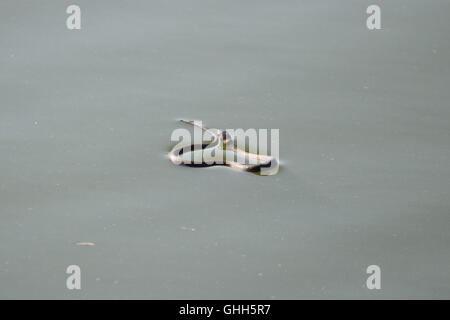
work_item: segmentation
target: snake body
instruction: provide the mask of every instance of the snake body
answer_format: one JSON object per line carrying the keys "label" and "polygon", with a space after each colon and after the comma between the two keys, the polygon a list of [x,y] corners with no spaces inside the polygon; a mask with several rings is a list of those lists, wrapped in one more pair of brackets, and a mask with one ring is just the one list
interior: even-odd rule
{"label": "snake body", "polygon": [[[263,175],[269,175],[276,174],[279,167],[279,163],[275,157],[250,153],[235,147],[234,139],[229,134],[226,130],[210,129],[203,126],[194,121],[180,120],[183,123],[198,127],[212,136],[212,140],[210,143],[194,144],[190,144],[182,146],[176,146],[169,152],[168,156],[171,161],[176,164],[192,167],[206,167],[218,165],[227,166],[237,170],[251,172]],[[196,150],[209,151],[213,151],[222,150],[222,152],[227,153],[224,159],[213,159],[205,160],[202,155],[201,161],[194,161],[183,158],[182,156],[188,152],[198,151]],[[234,161],[235,155],[239,158],[244,159],[253,159],[257,164],[246,164]]]}

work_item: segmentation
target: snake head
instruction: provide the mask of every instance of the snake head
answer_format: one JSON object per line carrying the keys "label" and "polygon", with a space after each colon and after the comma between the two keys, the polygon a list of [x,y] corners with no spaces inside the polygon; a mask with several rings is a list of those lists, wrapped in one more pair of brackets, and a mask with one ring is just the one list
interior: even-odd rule
{"label": "snake head", "polygon": [[226,147],[230,147],[234,146],[234,140],[232,136],[225,130],[224,130],[222,131],[221,132],[221,138],[223,142],[224,148]]}

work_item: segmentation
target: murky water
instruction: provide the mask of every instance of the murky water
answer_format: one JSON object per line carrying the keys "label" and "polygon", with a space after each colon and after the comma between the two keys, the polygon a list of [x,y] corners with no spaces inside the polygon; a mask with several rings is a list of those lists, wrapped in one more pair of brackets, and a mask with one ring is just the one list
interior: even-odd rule
{"label": "murky water", "polygon": [[[8,298],[332,298],[450,298],[450,197],[450,92],[448,88],[450,78],[449,1],[375,1],[382,7],[382,31],[368,31],[365,24],[367,6],[374,1],[128,1],[119,5],[106,1],[76,1],[82,10],[82,31],[68,31],[65,26],[67,1],[1,1],[0,5],[0,298]],[[171,131],[178,127],[178,118],[199,119],[216,128],[279,128],[282,166],[278,175],[266,177],[220,168],[195,169],[175,166],[166,158]],[[74,263],[82,269],[82,290],[67,291],[65,268]],[[366,266],[374,264],[381,266],[382,290],[369,291],[366,287]]]}

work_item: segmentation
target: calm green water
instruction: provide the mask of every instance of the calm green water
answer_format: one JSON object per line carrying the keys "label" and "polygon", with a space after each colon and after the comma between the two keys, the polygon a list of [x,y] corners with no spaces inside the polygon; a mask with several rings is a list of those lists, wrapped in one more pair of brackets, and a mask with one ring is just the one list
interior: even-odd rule
{"label": "calm green water", "polygon": [[[450,298],[450,164],[450,60],[450,2],[442,0],[352,1],[128,1],[117,5],[109,1],[76,1],[82,10],[82,31],[68,31],[65,26],[67,1],[1,1],[0,10],[0,298],[204,298],[236,299],[337,298]],[[165,158],[178,118],[201,119],[208,126],[220,128],[279,128],[282,168],[277,176],[263,177],[222,168],[196,169],[175,166]],[[365,27],[366,7],[375,2],[382,8],[382,30],[370,31]],[[65,268],[74,263],[82,269],[82,290],[67,291]],[[374,264],[381,266],[382,290],[366,289],[366,266]],[[80,242],[93,242],[96,246],[76,246]]]}

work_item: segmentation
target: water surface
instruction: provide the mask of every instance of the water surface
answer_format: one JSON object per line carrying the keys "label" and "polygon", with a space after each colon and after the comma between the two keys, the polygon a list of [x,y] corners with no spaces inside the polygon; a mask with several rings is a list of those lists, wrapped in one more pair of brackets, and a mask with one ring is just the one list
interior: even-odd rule
{"label": "water surface", "polygon": [[[449,1],[376,1],[382,8],[382,30],[370,32],[365,26],[366,8],[374,1],[129,1],[117,5],[107,1],[76,1],[82,10],[82,31],[68,31],[65,26],[67,1],[1,1],[0,12],[0,298],[190,298],[246,299],[343,298],[450,298],[450,198],[450,108],[450,78]],[[277,176],[263,177],[222,168],[195,169],[174,166],[165,156],[171,144],[169,137],[179,118],[200,119],[208,126],[220,128],[280,128],[280,157],[284,165]],[[82,270],[82,291],[68,291],[65,286],[67,265],[78,264]],[[375,292],[365,288],[367,265],[378,264],[382,270],[382,289]],[[77,246],[76,242],[93,242],[95,246]]]}

